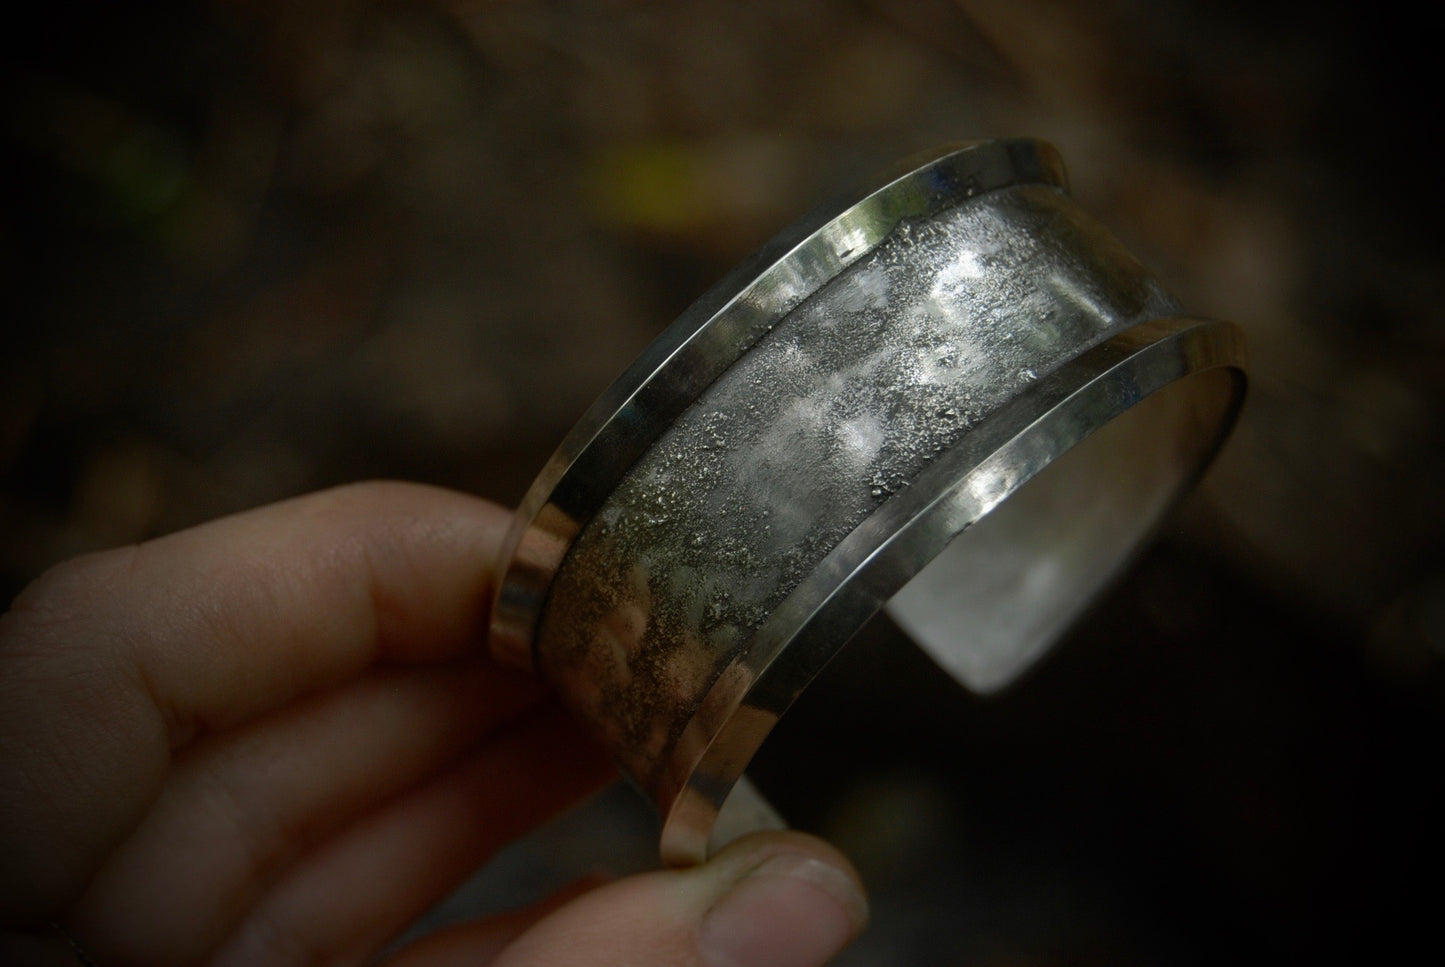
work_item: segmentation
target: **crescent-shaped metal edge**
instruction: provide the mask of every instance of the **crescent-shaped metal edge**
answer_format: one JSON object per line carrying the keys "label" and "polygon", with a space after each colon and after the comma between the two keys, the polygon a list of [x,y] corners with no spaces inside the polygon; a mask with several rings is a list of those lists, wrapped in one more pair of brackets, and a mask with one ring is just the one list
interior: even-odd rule
{"label": "crescent-shaped metal edge", "polygon": [[[1058,370],[993,415],[909,488],[905,499],[890,501],[856,528],[772,614],[745,651],[717,679],[674,748],[668,773],[661,777],[657,798],[663,805],[662,861],[677,867],[704,861],[710,832],[724,800],[785,710],[861,626],[969,525],[1009,497],[1053,461],[1146,397],[1189,376],[1223,367],[1235,371],[1231,396],[1213,441],[1207,441],[1193,475],[1177,482],[1175,496],[1182,495],[1204,470],[1235,422],[1245,392],[1243,333],[1232,323],[1175,317],[1141,324],[1113,337]],[[1010,473],[998,476],[998,463],[1011,463]]]}

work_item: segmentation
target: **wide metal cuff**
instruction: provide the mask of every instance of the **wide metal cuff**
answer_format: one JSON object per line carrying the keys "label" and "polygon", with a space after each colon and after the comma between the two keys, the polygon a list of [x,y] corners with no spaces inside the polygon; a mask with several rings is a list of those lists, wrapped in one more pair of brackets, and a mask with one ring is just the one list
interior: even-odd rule
{"label": "wide metal cuff", "polygon": [[784,233],[686,312],[589,411],[530,489],[505,544],[492,633],[498,659],[537,668],[663,810],[663,859],[674,864],[701,861],[721,805],[779,716],[843,644],[886,603],[893,618],[955,678],[982,692],[1016,679],[1099,591],[1213,455],[1233,422],[1244,391],[1242,337],[1233,325],[1187,318],[1149,273],[1069,199],[1058,154],[1037,140],[1005,140],[952,148],[900,172],[860,200],[817,212]]}

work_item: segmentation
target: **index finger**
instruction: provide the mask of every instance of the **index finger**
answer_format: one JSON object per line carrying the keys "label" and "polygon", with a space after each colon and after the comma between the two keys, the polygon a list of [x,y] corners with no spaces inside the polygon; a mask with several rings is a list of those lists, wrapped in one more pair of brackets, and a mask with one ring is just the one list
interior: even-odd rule
{"label": "index finger", "polygon": [[508,516],[493,504],[452,492],[411,484],[377,483],[340,488],[223,519],[134,547],[97,554],[58,567],[22,593],[0,623],[0,832],[0,914],[8,919],[36,912],[39,899],[66,895],[74,870],[87,869],[134,824],[158,790],[173,748],[199,731],[224,729],[351,676],[375,660],[442,660],[480,645],[494,557]]}

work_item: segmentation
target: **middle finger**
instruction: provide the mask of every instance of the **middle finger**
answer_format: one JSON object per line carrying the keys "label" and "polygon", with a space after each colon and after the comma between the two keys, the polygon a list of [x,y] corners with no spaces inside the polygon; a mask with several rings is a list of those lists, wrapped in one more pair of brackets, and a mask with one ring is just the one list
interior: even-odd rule
{"label": "middle finger", "polygon": [[299,703],[236,730],[201,740],[179,757],[158,800],[137,829],[104,864],[68,917],[71,928],[104,963],[138,962],[157,965],[192,962],[230,932],[262,894],[306,850],[359,815],[421,781],[491,731],[536,703],[542,691],[535,681],[500,670],[486,660],[459,664],[372,670],[347,685]]}

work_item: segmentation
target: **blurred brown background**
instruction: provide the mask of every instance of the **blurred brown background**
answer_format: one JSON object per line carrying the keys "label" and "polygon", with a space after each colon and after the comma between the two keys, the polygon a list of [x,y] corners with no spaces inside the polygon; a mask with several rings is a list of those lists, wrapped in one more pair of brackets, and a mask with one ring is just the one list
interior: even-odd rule
{"label": "blurred brown background", "polygon": [[[759,765],[789,817],[837,837],[876,886],[879,919],[849,964],[1159,963],[1369,956],[1437,910],[1445,701],[1445,446],[1440,207],[1416,132],[1433,121],[1427,32],[1385,9],[1201,0],[871,0],[728,2],[229,2],[129,6],[54,4],[7,35],[3,144],[11,173],[0,236],[5,339],[0,357],[0,583],[7,599],[51,562],[333,483],[374,476],[417,478],[513,503],[582,408],[693,298],[792,217],[902,156],[946,141],[1025,133],[1055,142],[1069,164],[1075,194],[1199,313],[1240,321],[1251,337],[1253,379],[1243,422],[1218,466],[1140,567],[1028,683],[991,703],[960,696],[877,629],[807,701],[771,753],[813,763],[807,779]],[[868,681],[873,715],[853,715],[852,680]]]}

